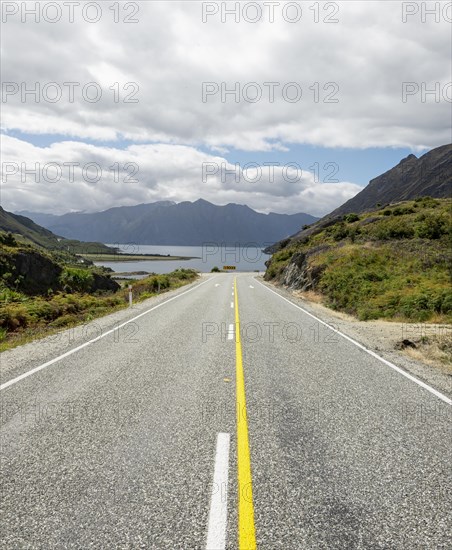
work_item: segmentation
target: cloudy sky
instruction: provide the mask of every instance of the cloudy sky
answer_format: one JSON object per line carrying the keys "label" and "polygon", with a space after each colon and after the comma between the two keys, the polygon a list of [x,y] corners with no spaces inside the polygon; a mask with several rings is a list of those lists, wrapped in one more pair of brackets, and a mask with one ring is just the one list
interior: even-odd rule
{"label": "cloudy sky", "polygon": [[[201,197],[217,204],[242,203],[264,212],[305,212],[322,216],[355,194],[372,179],[411,153],[419,154],[451,141],[452,74],[450,61],[452,4],[448,2],[349,1],[345,2],[241,2],[235,14],[235,2],[116,2],[105,0],[101,2],[2,2],[2,204],[5,209],[61,213],[77,210],[92,211],[159,200],[195,200]],[[425,13],[425,7],[439,6],[436,13]]]}

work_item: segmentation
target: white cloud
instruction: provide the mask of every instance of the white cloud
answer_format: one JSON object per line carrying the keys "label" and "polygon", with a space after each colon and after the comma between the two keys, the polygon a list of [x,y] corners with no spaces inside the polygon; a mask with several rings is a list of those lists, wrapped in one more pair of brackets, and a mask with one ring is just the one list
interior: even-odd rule
{"label": "white cloud", "polygon": [[[21,101],[11,96],[3,107],[3,127],[30,133],[56,133],[74,137],[110,140],[122,135],[131,140],[163,141],[191,145],[206,145],[219,150],[225,147],[265,151],[292,143],[305,143],[330,147],[408,146],[412,148],[433,147],[450,141],[450,103],[441,96],[437,104],[431,96],[422,104],[419,95],[402,104],[402,82],[425,82],[430,86],[439,81],[442,88],[450,81],[450,24],[442,13],[438,24],[431,17],[423,24],[420,13],[402,22],[402,2],[337,2],[339,23],[313,23],[314,13],[305,2],[299,23],[287,23],[281,16],[282,1],[275,9],[275,22],[248,23],[242,19],[236,24],[230,16],[224,25],[217,16],[201,21],[201,2],[171,2],[171,9],[166,2],[140,2],[137,24],[114,24],[113,14],[104,3],[102,20],[94,24],[81,21],[79,15],[74,23],[21,23],[18,15],[11,17],[2,27],[5,52],[2,71],[4,81],[33,83],[98,81],[103,87],[103,99],[97,103],[59,101],[55,103]],[[280,82],[281,86],[290,81],[299,82],[304,92],[299,103],[285,102],[277,90],[275,103],[262,100],[255,104],[244,101],[221,103],[216,95],[203,104],[201,97],[201,82],[239,83],[242,89],[247,82]],[[114,83],[136,82],[140,87],[138,104],[114,103],[109,87]],[[321,98],[329,91],[321,89],[326,82],[337,82],[339,103],[314,102],[311,86],[319,81]],[[332,12],[320,2],[320,20]]]}
{"label": "white cloud", "polygon": [[[114,206],[165,199],[192,200],[202,197],[220,205],[229,202],[245,203],[261,211],[327,213],[358,192],[361,188],[352,182],[316,183],[308,171],[295,183],[286,180],[280,169],[275,169],[275,181],[263,178],[257,184],[227,178],[223,183],[218,174],[202,182],[202,162],[222,162],[230,149],[249,151],[286,151],[298,143],[331,148],[406,147],[418,151],[450,142],[450,80],[450,10],[442,12],[437,24],[431,15],[423,24],[420,11],[402,23],[402,2],[357,2],[301,3],[302,17],[298,23],[289,23],[280,15],[285,2],[275,3],[275,22],[246,23],[242,14],[238,24],[230,16],[224,24],[217,15],[202,23],[202,2],[139,2],[136,24],[114,23],[111,7],[102,2],[102,19],[97,23],[84,22],[80,15],[86,1],[75,8],[75,23],[67,22],[67,12],[58,23],[21,22],[23,2],[13,3],[21,8],[2,25],[2,80],[24,87],[56,82],[62,87],[63,98],[53,103],[40,99],[36,104],[29,94],[23,102],[20,93],[2,99],[2,127],[5,131],[18,130],[26,134],[54,134],[66,136],[68,140],[43,149],[4,135],[3,162],[29,163],[97,162],[104,168],[103,178],[94,183],[79,177],[72,183],[65,173],[59,182],[35,182],[33,177],[10,176],[2,186],[2,198],[5,208],[63,212],[70,210],[99,210]],[[259,102],[220,100],[220,93],[202,102],[202,82],[224,83],[229,89],[237,82],[241,93],[251,81],[258,83],[264,96]],[[402,82],[415,82],[417,86],[441,86],[438,101],[430,94],[423,103],[420,92],[402,102]],[[135,162],[140,167],[139,182],[125,181],[123,172],[118,182],[107,169],[115,163]],[[147,145],[134,145],[125,150],[69,141],[73,138],[113,142],[125,139]],[[102,99],[94,104],[80,98],[82,87],[93,80],[102,87]],[[293,104],[282,97],[282,88],[291,81],[302,86],[302,100]],[[69,102],[67,82],[81,83],[75,89],[75,102]],[[268,102],[269,82],[275,82],[275,102]],[[119,2],[121,19],[130,11],[130,3]],[[319,23],[314,23],[314,5],[319,5]],[[330,15],[340,21],[332,24],[321,22]],[[140,102],[124,103],[127,93]],[[328,95],[339,103],[323,102]],[[115,103],[113,87],[121,98]],[[212,155],[200,151],[208,148]],[[340,10],[333,14],[335,4]]]}

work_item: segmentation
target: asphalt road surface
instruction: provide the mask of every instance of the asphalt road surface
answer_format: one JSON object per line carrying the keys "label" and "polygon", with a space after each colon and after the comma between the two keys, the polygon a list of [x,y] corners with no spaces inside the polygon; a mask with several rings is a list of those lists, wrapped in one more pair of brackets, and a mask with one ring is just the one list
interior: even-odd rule
{"label": "asphalt road surface", "polygon": [[321,323],[248,274],[206,276],[201,282],[166,296],[156,308],[152,300],[127,325],[113,328],[93,342],[69,347],[63,356],[31,357],[1,377],[1,529],[2,549],[83,549],[87,548],[203,549],[440,549],[451,549],[452,500],[451,495],[451,400]]}

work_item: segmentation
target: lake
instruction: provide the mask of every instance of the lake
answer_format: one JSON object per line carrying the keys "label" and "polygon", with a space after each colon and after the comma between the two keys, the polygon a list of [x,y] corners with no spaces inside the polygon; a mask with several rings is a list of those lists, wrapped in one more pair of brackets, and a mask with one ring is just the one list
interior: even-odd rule
{"label": "lake", "polygon": [[100,265],[111,268],[116,272],[126,272],[143,271],[159,273],[167,273],[179,268],[191,268],[203,272],[210,272],[214,266],[221,268],[227,265],[236,265],[236,271],[265,271],[266,267],[264,262],[271,257],[264,253],[262,248],[254,246],[221,246],[212,244],[200,246],[161,246],[130,244],[108,244],[119,249],[124,253],[135,254],[156,254],[176,256],[187,256],[195,258],[191,260],[171,260],[112,262],[95,262],[95,265]]}

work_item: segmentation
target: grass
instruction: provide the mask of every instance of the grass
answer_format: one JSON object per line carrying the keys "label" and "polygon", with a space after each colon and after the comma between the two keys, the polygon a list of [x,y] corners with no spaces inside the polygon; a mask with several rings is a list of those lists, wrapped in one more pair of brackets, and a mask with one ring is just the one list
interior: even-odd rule
{"label": "grass", "polygon": [[[78,325],[128,307],[128,290],[126,281],[121,290],[115,293],[100,293],[96,295],[88,294],[82,291],[69,293],[62,292],[52,293],[48,296],[28,296],[4,286],[0,287],[0,352],[33,340],[56,333],[62,329]],[[186,269],[178,269],[168,274],[162,275],[153,275],[132,284],[134,302],[140,302],[146,299],[193,282],[198,276],[195,271]]]}
{"label": "grass", "polygon": [[427,268],[421,257],[409,254],[401,255],[399,249],[385,244],[369,248],[354,244],[344,246],[335,250],[326,252],[315,259],[317,263],[323,264],[324,270],[318,286],[325,298],[325,303],[332,308],[355,315],[361,320],[376,319],[380,318],[396,320],[446,322],[452,321],[452,294],[448,272],[445,265],[434,264]]}
{"label": "grass", "polygon": [[438,335],[434,335],[424,336],[418,339],[415,339],[416,349],[408,348],[405,350],[407,354],[416,359],[419,359],[433,365],[440,365],[445,373],[452,376],[452,339],[449,334],[444,336]]}
{"label": "grass", "polygon": [[310,268],[316,266],[318,275],[314,290],[322,294],[324,304],[336,310],[352,314],[362,320],[377,319],[418,322],[452,322],[452,289],[451,284],[452,266],[452,199],[432,199],[427,197],[411,201],[407,201],[361,214],[349,214],[299,242],[291,242],[284,248],[273,255],[266,275],[267,279],[280,279],[295,253],[305,253],[305,267]]}

